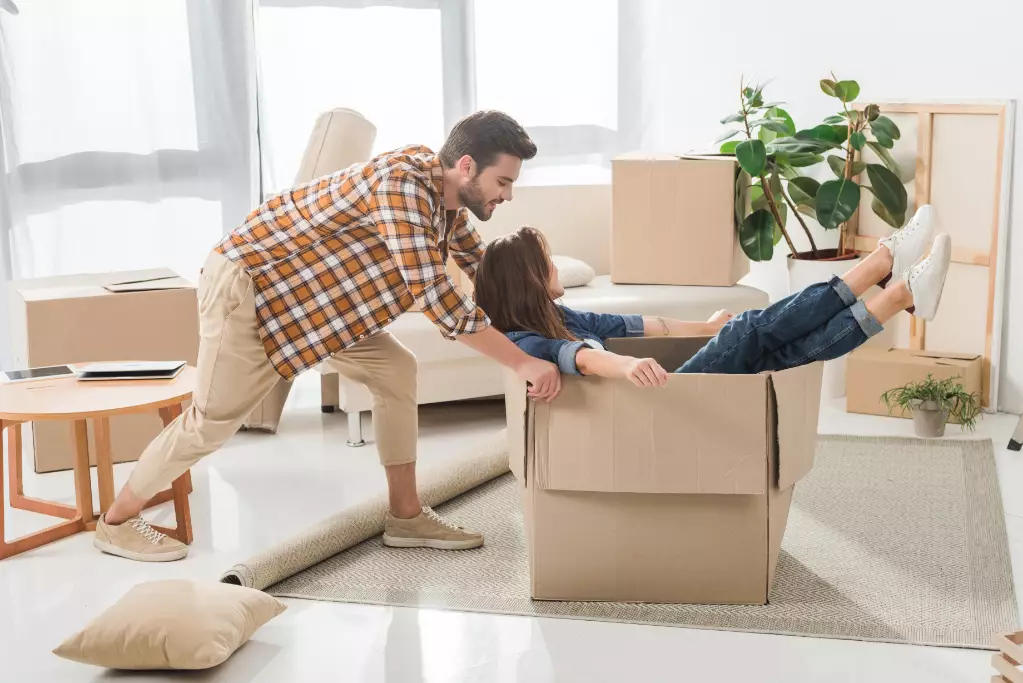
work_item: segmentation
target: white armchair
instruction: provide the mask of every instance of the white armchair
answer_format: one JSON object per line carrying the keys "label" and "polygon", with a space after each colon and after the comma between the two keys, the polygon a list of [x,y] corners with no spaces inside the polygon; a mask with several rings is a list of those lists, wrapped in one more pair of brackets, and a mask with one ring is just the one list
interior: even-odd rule
{"label": "white armchair", "polygon": [[[376,127],[359,113],[351,109],[337,108],[321,114],[316,120],[295,179],[297,185],[332,173],[355,163],[369,159],[376,134]],[[276,432],[284,405],[291,389],[291,382],[280,379],[271,392],[246,420],[243,428]]]}

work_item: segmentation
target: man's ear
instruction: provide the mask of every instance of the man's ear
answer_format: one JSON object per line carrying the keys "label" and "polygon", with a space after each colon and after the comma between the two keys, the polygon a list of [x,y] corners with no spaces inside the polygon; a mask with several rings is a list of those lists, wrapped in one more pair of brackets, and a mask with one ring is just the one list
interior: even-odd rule
{"label": "man's ear", "polygon": [[470,155],[463,155],[458,161],[456,165],[462,177],[466,180],[471,180],[474,176],[476,163]]}

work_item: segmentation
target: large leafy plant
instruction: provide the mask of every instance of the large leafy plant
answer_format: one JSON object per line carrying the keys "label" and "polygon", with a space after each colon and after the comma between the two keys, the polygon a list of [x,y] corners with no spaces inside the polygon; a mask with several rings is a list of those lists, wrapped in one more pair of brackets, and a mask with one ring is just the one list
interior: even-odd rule
{"label": "large leafy plant", "polygon": [[[862,189],[873,193],[872,210],[893,228],[900,228],[906,221],[907,199],[901,170],[889,151],[901,134],[895,123],[883,115],[875,103],[857,110],[849,105],[859,96],[860,88],[856,82],[825,79],[819,82],[822,92],[841,101],[842,110],[811,129],[796,130],[790,115],[778,108],[781,103],[763,103],[763,85],[752,87],[743,83],[741,111],[723,119],[723,123],[742,122],[742,128],[730,131],[721,140],[743,135],[745,140],[726,142],[720,150],[725,153],[734,153],[743,169],[753,180],[750,189],[750,211],[747,215],[737,195],[740,241],[747,256],[755,262],[772,258],[774,245],[785,239],[794,258],[817,259],[822,257],[802,215],[813,216],[826,230],[841,229],[837,254],[840,258],[855,251],[848,234],[848,222],[859,207]],[[810,252],[798,253],[792,241],[786,223],[788,213],[795,216],[810,243]],[[837,179],[821,182],[802,174],[798,171],[826,162]],[[862,151],[869,146],[883,163],[867,163],[862,160]],[[865,172],[871,185],[860,185],[856,179]]]}

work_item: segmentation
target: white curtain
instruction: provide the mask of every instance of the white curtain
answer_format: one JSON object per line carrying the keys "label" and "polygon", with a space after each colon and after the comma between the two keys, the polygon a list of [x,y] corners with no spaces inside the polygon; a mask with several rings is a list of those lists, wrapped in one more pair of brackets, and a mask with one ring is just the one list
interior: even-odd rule
{"label": "white curtain", "polygon": [[[657,38],[662,0],[341,0],[0,0],[0,290],[9,279],[165,266],[193,279],[210,247],[266,196],[291,184],[316,117],[331,107],[356,108],[377,126],[376,152],[416,142],[438,148],[454,121],[479,108],[500,108],[524,123],[540,149],[521,180],[531,184],[609,182],[609,159],[623,150],[655,147],[661,136]],[[0,365],[7,361],[7,291],[0,291]]]}
{"label": "white curtain", "polygon": [[[212,245],[252,209],[258,196],[252,5],[247,1],[194,0],[13,0],[19,13],[0,5],[0,241],[3,250],[0,323],[7,327],[7,280],[74,273],[168,267],[193,280]],[[0,361],[10,360],[5,347]]]}

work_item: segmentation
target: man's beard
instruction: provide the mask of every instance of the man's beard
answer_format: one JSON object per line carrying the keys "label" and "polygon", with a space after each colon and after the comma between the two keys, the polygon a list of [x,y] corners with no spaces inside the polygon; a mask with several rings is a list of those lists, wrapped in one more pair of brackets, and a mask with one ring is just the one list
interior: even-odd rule
{"label": "man's beard", "polygon": [[482,221],[487,221],[490,216],[486,210],[487,203],[476,178],[473,178],[468,185],[459,191],[459,198],[463,206],[470,210],[476,218]]}

